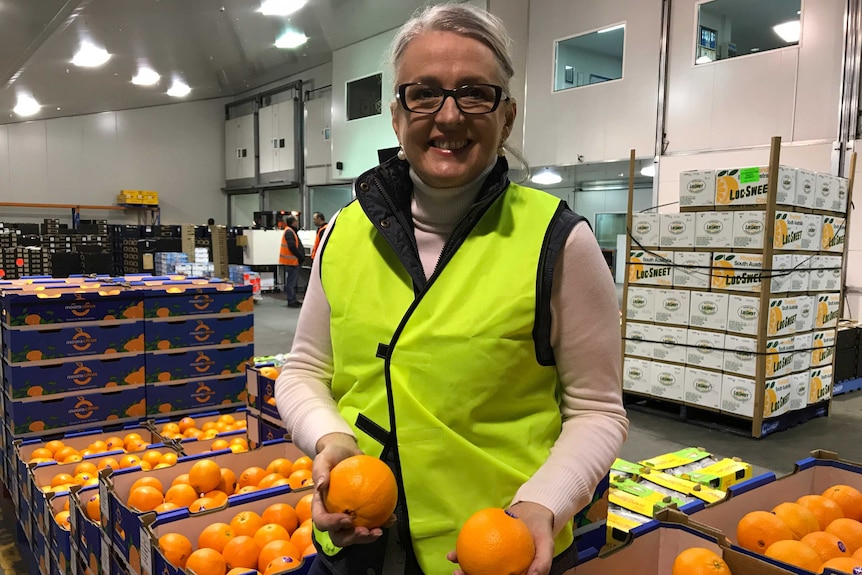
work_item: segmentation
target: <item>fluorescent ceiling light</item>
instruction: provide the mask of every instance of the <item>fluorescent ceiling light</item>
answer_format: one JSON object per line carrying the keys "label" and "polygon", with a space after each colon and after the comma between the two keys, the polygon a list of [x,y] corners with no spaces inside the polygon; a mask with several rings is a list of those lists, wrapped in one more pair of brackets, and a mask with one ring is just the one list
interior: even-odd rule
{"label": "fluorescent ceiling light", "polygon": [[13,110],[18,116],[31,116],[37,114],[41,107],[40,104],[32,97],[28,95],[18,95],[17,102]]}
{"label": "fluorescent ceiling light", "polygon": [[712,62],[712,59],[708,56],[704,55],[699,57],[695,60],[695,64],[703,64],[707,63]]}
{"label": "fluorescent ceiling light", "polygon": [[278,48],[288,49],[295,48],[304,44],[308,41],[308,37],[303,33],[291,31],[286,31],[276,40],[275,45]]}
{"label": "fluorescent ceiling light", "polygon": [[149,68],[143,67],[138,70],[137,75],[132,78],[132,83],[136,85],[150,86],[156,84],[160,79],[160,74]]}
{"label": "fluorescent ceiling light", "polygon": [[624,23],[612,26],[602,29],[598,30],[598,34],[614,31],[619,29],[623,29],[625,27],[625,23]]}
{"label": "fluorescent ceiling light", "polygon": [[799,41],[801,33],[801,24],[799,20],[793,20],[773,26],[773,30],[787,43],[795,43]]}
{"label": "fluorescent ceiling light", "polygon": [[652,178],[655,177],[656,169],[654,164],[650,164],[645,166],[640,170],[640,174],[643,176]]}
{"label": "fluorescent ceiling light", "polygon": [[546,168],[546,169],[538,173],[531,178],[531,182],[542,185],[551,185],[559,183],[562,181],[562,177],[558,174]]}
{"label": "fluorescent ceiling light", "polygon": [[167,92],[168,95],[174,97],[183,97],[189,94],[191,90],[189,86],[180,80],[174,80],[173,83]]}
{"label": "fluorescent ceiling light", "polygon": [[82,67],[97,67],[103,65],[111,56],[104,48],[100,48],[88,42],[84,42],[73,58],[72,63],[77,66]]}
{"label": "fluorescent ceiling light", "polygon": [[264,15],[269,16],[287,16],[299,10],[305,5],[307,0],[262,0],[259,12]]}

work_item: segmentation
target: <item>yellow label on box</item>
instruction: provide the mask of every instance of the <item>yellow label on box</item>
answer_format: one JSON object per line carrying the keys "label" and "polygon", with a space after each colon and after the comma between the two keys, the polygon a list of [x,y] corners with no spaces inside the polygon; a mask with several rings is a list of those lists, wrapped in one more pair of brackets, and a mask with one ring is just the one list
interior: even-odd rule
{"label": "yellow label on box", "polygon": [[782,339],[768,340],[766,346],[766,377],[779,377],[787,374],[791,371],[794,355],[793,337],[787,337]]}
{"label": "yellow label on box", "polygon": [[629,264],[629,283],[672,287],[673,254],[669,252],[653,252],[637,251],[631,253]]}
{"label": "yellow label on box", "polygon": [[772,417],[780,415],[786,412],[788,408],[791,395],[791,383],[788,377],[766,380],[764,394],[764,418]]}
{"label": "yellow label on box", "polygon": [[699,483],[712,485],[719,490],[724,490],[735,484],[751,477],[752,472],[751,465],[743,462],[728,458],[723,459],[689,474],[689,479]]}
{"label": "yellow label on box", "polygon": [[845,223],[845,219],[829,216],[823,216],[822,220],[821,237],[821,250],[832,252],[843,252],[846,235]]}
{"label": "yellow label on box", "polygon": [[830,398],[832,394],[833,370],[832,366],[826,366],[810,370],[808,405],[810,405]]}
{"label": "yellow label on box", "polygon": [[647,499],[639,497],[619,489],[610,489],[609,494],[609,502],[619,506],[630,511],[649,517],[653,516],[655,507],[654,502]]}
{"label": "yellow label on box", "polygon": [[626,533],[643,524],[643,522],[639,522],[632,519],[621,516],[609,510],[607,520],[607,526],[611,529],[616,529]]}
{"label": "yellow label on box", "polygon": [[769,306],[767,329],[767,335],[770,337],[789,335],[795,334],[798,310],[798,302],[796,298],[788,297],[770,299]]}
{"label": "yellow label on box", "polygon": [[805,225],[804,214],[793,212],[776,212],[773,240],[773,248],[783,250],[790,250],[801,249],[802,239]]}
{"label": "yellow label on box", "polygon": [[825,330],[814,332],[813,336],[811,356],[811,366],[816,367],[831,364],[835,351],[836,336],[834,328]]}
{"label": "yellow label on box", "polygon": [[815,329],[823,329],[837,326],[839,312],[840,294],[836,293],[822,294],[817,296],[817,303],[815,319]]}

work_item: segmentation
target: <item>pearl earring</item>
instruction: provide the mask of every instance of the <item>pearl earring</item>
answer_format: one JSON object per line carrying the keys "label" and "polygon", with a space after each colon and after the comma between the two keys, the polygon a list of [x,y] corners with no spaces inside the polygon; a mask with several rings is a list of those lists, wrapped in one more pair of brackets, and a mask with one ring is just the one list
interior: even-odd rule
{"label": "pearl earring", "polygon": [[502,144],[498,147],[497,154],[497,155],[501,157],[505,157],[506,156],[506,152],[505,149]]}
{"label": "pearl earring", "polygon": [[398,159],[403,161],[407,159],[406,155],[403,149],[403,147],[399,147],[399,149],[397,153],[397,157]]}

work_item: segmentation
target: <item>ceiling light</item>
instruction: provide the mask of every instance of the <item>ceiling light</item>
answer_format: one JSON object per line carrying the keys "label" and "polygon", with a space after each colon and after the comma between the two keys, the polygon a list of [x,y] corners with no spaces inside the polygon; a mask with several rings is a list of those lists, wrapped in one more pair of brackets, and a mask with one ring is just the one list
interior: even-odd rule
{"label": "ceiling light", "polygon": [[156,84],[160,79],[160,74],[149,68],[144,67],[139,69],[137,75],[132,78],[132,83],[136,85],[150,86]]}
{"label": "ceiling light", "polygon": [[262,0],[259,12],[264,15],[269,16],[287,16],[299,10],[305,5],[307,0]]}
{"label": "ceiling light", "polygon": [[645,166],[639,171],[642,176],[653,178],[655,177],[656,169],[655,164],[650,164]]}
{"label": "ceiling light", "polygon": [[307,42],[308,38],[305,34],[292,31],[286,31],[276,40],[275,45],[278,48],[288,49],[295,48],[304,44]]}
{"label": "ceiling light", "polygon": [[695,64],[703,64],[707,63],[712,62],[712,59],[708,56],[704,55],[699,57],[695,60]]}
{"label": "ceiling light", "polygon": [[799,42],[801,31],[801,25],[799,20],[793,20],[773,26],[773,30],[787,43],[794,43]]}
{"label": "ceiling light", "polygon": [[760,48],[756,47],[754,47],[750,49],[751,54],[752,53],[755,53],[760,51]]}
{"label": "ceiling light", "polygon": [[598,30],[598,34],[614,31],[619,29],[623,29],[625,27],[625,23],[621,23],[623,24],[614,25],[603,29]]}
{"label": "ceiling light", "polygon": [[72,63],[77,66],[82,67],[97,67],[103,65],[111,56],[104,48],[100,48],[88,42],[84,42],[73,58]]}
{"label": "ceiling light", "polygon": [[559,183],[562,181],[562,177],[558,174],[548,168],[538,173],[531,178],[531,182],[541,185],[551,185]]}
{"label": "ceiling light", "polygon": [[189,94],[191,90],[189,86],[180,80],[175,79],[170,87],[167,92],[168,95],[174,97],[183,97]]}
{"label": "ceiling light", "polygon": [[18,95],[17,102],[13,110],[14,113],[20,116],[32,116],[39,112],[41,106],[32,96],[26,95]]}

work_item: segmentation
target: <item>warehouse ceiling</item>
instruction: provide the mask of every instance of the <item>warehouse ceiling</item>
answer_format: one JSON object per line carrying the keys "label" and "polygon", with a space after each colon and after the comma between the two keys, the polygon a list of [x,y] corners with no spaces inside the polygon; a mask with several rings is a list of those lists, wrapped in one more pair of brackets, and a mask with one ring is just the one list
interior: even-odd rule
{"label": "warehouse ceiling", "polygon": [[[24,120],[12,112],[20,95],[30,95],[42,106],[32,118],[38,119],[175,103],[178,99],[165,94],[175,78],[184,81],[191,89],[185,100],[232,96],[331,61],[333,51],[401,25],[425,0],[311,0],[291,16],[266,16],[260,13],[261,0],[0,0],[0,124]],[[99,68],[76,67],[71,60],[84,41],[108,51],[110,59]],[[295,49],[278,49],[273,43],[286,30],[302,31],[308,38],[307,44]],[[130,79],[145,65],[162,75],[156,84],[149,86],[134,85]]]}

